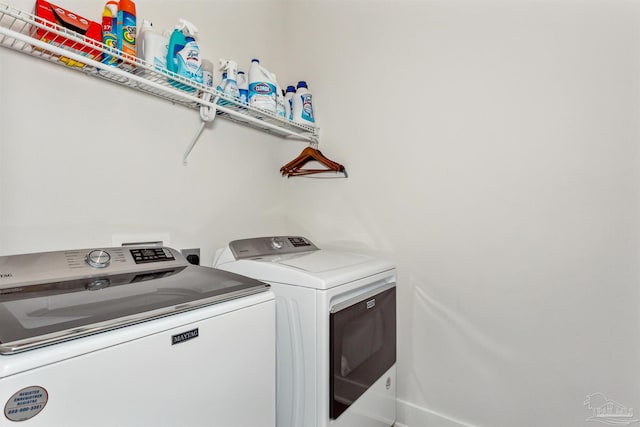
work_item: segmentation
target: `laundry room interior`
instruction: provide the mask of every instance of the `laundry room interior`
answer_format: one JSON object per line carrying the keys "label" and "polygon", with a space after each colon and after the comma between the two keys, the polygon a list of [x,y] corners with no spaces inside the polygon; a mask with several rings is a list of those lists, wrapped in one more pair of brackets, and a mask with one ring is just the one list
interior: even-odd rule
{"label": "laundry room interior", "polygon": [[[2,47],[0,34],[0,256],[72,249],[112,247],[124,241],[157,241],[174,249],[200,248],[200,265],[211,267],[218,251],[234,240],[266,236],[305,236],[322,250],[341,249],[388,260],[397,268],[397,427],[574,427],[600,424],[587,401],[597,392],[625,410],[640,408],[640,263],[640,1],[606,0],[181,0],[136,0],[138,20],[147,19],[159,30],[172,30],[181,17],[195,24],[201,56],[217,64],[219,58],[233,59],[245,71],[254,57],[276,74],[281,87],[306,80],[312,95],[319,150],[349,172],[286,177],[279,170],[309,145],[308,141],[274,135],[224,119],[207,123],[185,162],[184,155],[202,123],[196,110]],[[105,2],[56,0],[57,4],[99,23]],[[36,0],[1,0],[13,8],[32,13]]]}

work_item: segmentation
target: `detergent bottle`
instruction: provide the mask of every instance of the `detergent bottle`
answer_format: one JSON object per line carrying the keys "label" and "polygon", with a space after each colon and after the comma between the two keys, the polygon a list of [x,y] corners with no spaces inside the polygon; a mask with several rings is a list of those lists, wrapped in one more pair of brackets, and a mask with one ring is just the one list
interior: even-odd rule
{"label": "detergent bottle", "polygon": [[143,18],[141,27],[137,39],[137,49],[138,57],[154,67],[157,71],[162,71],[166,70],[166,63],[168,44],[168,39],[160,33],[154,31],[152,22],[151,22]]}
{"label": "detergent bottle", "polygon": [[288,120],[292,120],[292,99],[295,94],[296,90],[294,86],[290,85],[288,86],[287,86],[285,95],[284,99],[285,109],[285,116]]}
{"label": "detergent bottle", "polygon": [[117,23],[117,41],[118,49],[122,51],[124,57],[132,62],[135,60],[136,54],[136,8],[135,3],[131,0],[119,0],[118,6]]}
{"label": "detergent bottle", "polygon": [[[109,48],[116,49],[118,48],[117,35],[118,0],[109,0],[105,5],[102,17],[102,42]],[[115,57],[103,52],[102,63],[111,66],[117,66],[119,60]]]}
{"label": "detergent bottle", "polygon": [[245,71],[238,71],[237,82],[237,87],[238,85],[240,99],[243,104],[247,104],[248,102],[248,83],[247,78],[244,72]]}
{"label": "detergent bottle", "polygon": [[[180,19],[178,24],[172,33],[169,42],[167,57],[167,69],[198,84],[203,84],[202,70],[202,66],[199,47],[195,38],[198,29],[192,24],[184,19]],[[170,80],[171,84],[191,93],[195,88],[182,84],[174,80]]]}
{"label": "detergent bottle", "polygon": [[311,93],[309,93],[307,83],[304,81],[299,81],[296,92],[292,99],[292,118],[294,122],[311,126],[315,126],[315,122],[313,114],[312,99]]}
{"label": "detergent bottle", "polygon": [[248,77],[249,83],[248,88],[249,92],[248,105],[270,111],[276,113],[276,87],[271,75],[266,69],[261,66],[258,59],[253,59],[249,71]]}

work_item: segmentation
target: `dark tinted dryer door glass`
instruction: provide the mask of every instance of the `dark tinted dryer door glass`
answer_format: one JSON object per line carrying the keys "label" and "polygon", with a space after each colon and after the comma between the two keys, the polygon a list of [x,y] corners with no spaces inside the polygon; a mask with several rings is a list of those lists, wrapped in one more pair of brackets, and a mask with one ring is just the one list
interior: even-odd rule
{"label": "dark tinted dryer door glass", "polygon": [[395,286],[363,300],[330,315],[330,417],[335,420],[396,362],[396,299]]}

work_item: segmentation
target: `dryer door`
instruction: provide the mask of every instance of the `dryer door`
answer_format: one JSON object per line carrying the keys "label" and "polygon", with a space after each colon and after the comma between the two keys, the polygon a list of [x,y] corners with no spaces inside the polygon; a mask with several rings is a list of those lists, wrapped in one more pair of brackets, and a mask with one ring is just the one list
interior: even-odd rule
{"label": "dryer door", "polygon": [[330,315],[330,419],[336,419],[391,367],[396,362],[396,300],[395,283],[391,287],[375,294],[363,295],[355,301],[351,301],[332,308]]}

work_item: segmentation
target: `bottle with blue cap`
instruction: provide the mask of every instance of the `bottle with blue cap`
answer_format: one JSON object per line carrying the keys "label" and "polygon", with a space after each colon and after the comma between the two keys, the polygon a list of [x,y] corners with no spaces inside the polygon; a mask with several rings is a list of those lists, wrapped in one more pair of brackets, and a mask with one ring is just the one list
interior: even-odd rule
{"label": "bottle with blue cap", "polygon": [[312,95],[309,91],[306,81],[299,81],[297,87],[296,92],[292,99],[292,118],[294,122],[311,126],[315,126],[315,122],[313,112],[312,99]]}
{"label": "bottle with blue cap", "polygon": [[287,86],[285,95],[284,99],[285,109],[285,116],[288,120],[292,120],[292,101],[294,94],[295,96],[296,88],[292,85],[288,85],[290,86]]}
{"label": "bottle with blue cap", "polygon": [[248,84],[249,95],[248,102],[250,106],[260,108],[275,113],[276,111],[276,87],[270,72],[260,65],[260,60],[253,58],[248,74]]}

